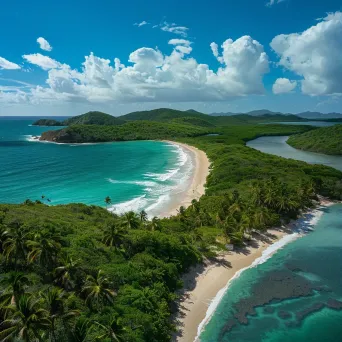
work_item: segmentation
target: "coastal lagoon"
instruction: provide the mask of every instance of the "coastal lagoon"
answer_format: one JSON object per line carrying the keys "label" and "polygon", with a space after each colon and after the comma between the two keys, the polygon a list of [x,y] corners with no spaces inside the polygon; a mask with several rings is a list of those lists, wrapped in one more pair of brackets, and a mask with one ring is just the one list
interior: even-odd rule
{"label": "coastal lagoon", "polygon": [[267,137],[261,137],[247,142],[247,146],[253,148],[262,152],[271,154],[286,158],[289,158],[304,161],[311,164],[321,164],[329,166],[342,171],[342,156],[338,156],[328,155],[312,152],[299,150],[294,148],[286,143],[289,137],[287,136],[269,136]]}
{"label": "coastal lagoon", "polygon": [[63,144],[45,143],[37,141],[33,138],[48,130],[61,128],[41,127],[30,126],[35,119],[17,118],[13,120],[1,118],[0,123],[0,203],[20,203],[27,199],[36,200],[42,200],[41,196],[45,196],[44,201],[52,205],[78,202],[93,205],[105,206],[104,198],[109,195],[112,201],[110,209],[119,214],[130,210],[139,211],[145,209],[150,216],[157,215],[168,206],[172,195],[179,194],[187,188],[190,181],[193,169],[193,157],[191,152],[176,145],[155,141],[121,142],[97,144]]}
{"label": "coastal lagoon", "polygon": [[[212,303],[213,308],[209,308],[206,320],[199,327],[199,341],[204,342],[233,341],[260,342],[295,342],[299,341],[322,342],[332,342],[341,341],[342,330],[342,203],[317,210],[311,217],[298,220],[295,229],[307,232],[301,239],[295,233],[282,238],[292,241],[279,249],[274,245],[253,265],[231,281],[222,298],[215,298]],[[247,142],[248,146],[263,152],[312,163],[328,165],[342,171],[342,157],[325,155],[297,150],[286,143],[288,137],[263,137]]]}

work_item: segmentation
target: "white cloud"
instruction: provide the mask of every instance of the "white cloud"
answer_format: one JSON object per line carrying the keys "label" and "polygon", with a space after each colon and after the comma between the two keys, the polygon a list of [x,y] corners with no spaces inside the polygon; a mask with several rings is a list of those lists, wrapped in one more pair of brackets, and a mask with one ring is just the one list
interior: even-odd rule
{"label": "white cloud", "polygon": [[168,44],[173,45],[180,45],[191,46],[189,45],[193,42],[188,41],[190,40],[180,39],[173,39],[169,40]]}
{"label": "white cloud", "polygon": [[37,42],[42,50],[47,51],[51,51],[52,49],[52,47],[47,40],[42,37],[39,37],[37,40]]}
{"label": "white cloud", "polygon": [[178,24],[165,22],[161,25],[160,26],[162,31],[168,32],[179,35],[183,37],[187,37],[187,31],[190,30],[186,27],[184,26],[180,26],[176,25]]}
{"label": "white cloud", "polygon": [[288,93],[292,91],[296,88],[297,84],[297,82],[296,81],[292,81],[286,78],[278,78],[273,85],[272,89],[274,94],[277,94]]}
{"label": "white cloud", "polygon": [[135,23],[132,25],[140,27],[146,25],[150,24],[146,21],[143,21],[139,23]]}
{"label": "white cloud", "polygon": [[113,61],[95,56],[93,53],[86,57],[80,70],[72,69],[69,65],[63,64],[50,58],[39,54],[25,55],[26,60],[48,71],[45,87],[38,86],[27,91],[27,96],[32,104],[46,101],[113,102],[118,103],[151,102],[188,102],[223,101],[234,97],[252,94],[262,94],[264,90],[262,79],[269,69],[268,57],[265,52],[262,45],[247,35],[236,40],[228,39],[223,43],[219,52],[218,45],[216,57],[220,63],[218,70],[211,70],[207,64],[200,63],[190,55],[192,49],[188,40],[169,40],[170,45],[174,45],[172,52],[166,55],[157,49],[143,47],[134,51],[129,56],[126,67],[117,57]]}
{"label": "white cloud", "polygon": [[214,42],[213,41],[210,45],[212,51],[214,56],[217,58],[219,57],[218,48],[218,44]]}
{"label": "white cloud", "polygon": [[286,0],[270,0],[270,1],[266,3],[266,6],[270,7],[276,4],[278,4],[285,1]]}
{"label": "white cloud", "polygon": [[21,69],[21,68],[18,64],[11,62],[6,59],[2,57],[0,57],[0,70],[3,69],[10,70]]}
{"label": "white cloud", "polygon": [[61,63],[60,63],[53,59],[47,56],[41,55],[40,53],[36,53],[36,54],[23,55],[22,57],[28,62],[30,63],[38,66],[45,70],[47,70],[61,67],[62,66]]}
{"label": "white cloud", "polygon": [[330,13],[318,23],[301,33],[284,34],[276,36],[271,42],[271,46],[280,58],[279,65],[280,65],[302,77],[301,88],[303,93],[311,95],[329,95],[342,93],[342,27],[342,12]]}

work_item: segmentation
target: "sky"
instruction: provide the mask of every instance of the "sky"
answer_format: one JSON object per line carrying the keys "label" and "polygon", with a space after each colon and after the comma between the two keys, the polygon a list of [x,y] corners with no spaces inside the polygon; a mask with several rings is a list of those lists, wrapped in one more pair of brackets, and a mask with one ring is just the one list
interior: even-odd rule
{"label": "sky", "polygon": [[342,112],[342,4],[340,0],[196,0],[151,1],[79,0],[31,0],[2,0],[0,6],[0,116],[63,116],[76,115],[92,110],[99,110],[114,115],[163,107],[185,110],[191,108],[205,113],[222,112],[245,112],[258,109],[295,113],[305,111]]}

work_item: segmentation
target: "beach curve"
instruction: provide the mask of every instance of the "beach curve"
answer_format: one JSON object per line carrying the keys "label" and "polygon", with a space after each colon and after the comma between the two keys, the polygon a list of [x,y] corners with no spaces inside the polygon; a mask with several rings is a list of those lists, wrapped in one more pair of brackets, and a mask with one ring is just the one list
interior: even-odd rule
{"label": "beach curve", "polygon": [[256,246],[248,246],[244,252],[238,250],[221,254],[218,259],[213,262],[206,260],[204,265],[198,265],[192,268],[188,273],[183,276],[184,288],[180,291],[179,310],[175,319],[178,330],[173,336],[172,341],[177,342],[199,342],[199,336],[214,313],[221,300],[226,293],[234,279],[236,279],[248,268],[255,267],[271,258],[276,252],[287,244],[303,236],[317,223],[323,213],[322,209],[336,203],[323,199],[317,208],[309,210],[298,219],[285,226],[277,228],[269,229],[266,233],[268,237],[272,236],[272,240],[266,241],[262,238],[259,239],[255,238]]}

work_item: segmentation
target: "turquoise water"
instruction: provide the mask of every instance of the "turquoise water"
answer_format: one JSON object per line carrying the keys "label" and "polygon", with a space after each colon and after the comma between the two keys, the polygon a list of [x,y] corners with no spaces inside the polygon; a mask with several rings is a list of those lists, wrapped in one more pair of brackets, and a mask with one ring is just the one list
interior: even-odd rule
{"label": "turquoise water", "polygon": [[266,261],[253,268],[248,269],[241,274],[239,278],[234,280],[218,306],[213,316],[200,336],[202,342],[232,341],[275,342],[295,342],[299,341],[322,342],[338,342],[342,340],[342,205],[338,204],[325,209],[322,217],[314,226],[314,231],[288,244]]}
{"label": "turquoise water", "polygon": [[308,163],[315,164],[322,164],[333,167],[337,169],[342,171],[342,156],[334,156],[311,152],[298,150],[290,146],[286,142],[289,137],[285,136],[270,136],[268,137],[262,137],[252,140],[247,143],[247,146],[258,150],[262,152],[272,154],[286,158],[290,158],[304,161]]}
{"label": "turquoise water", "polygon": [[[233,280],[216,309],[211,319],[200,336],[201,342],[234,341],[259,342],[338,342],[342,341],[342,205],[338,204],[325,209],[321,218],[315,225],[305,224],[310,228],[315,228],[312,232],[288,244],[269,259],[253,268],[245,270],[237,279]],[[342,156],[331,156],[298,150],[293,148],[286,143],[287,137],[262,137],[246,143],[248,146],[263,152],[307,162],[327,165],[342,170]],[[299,222],[300,227],[304,222]],[[310,216],[306,220],[310,222]]]}
{"label": "turquoise water", "polygon": [[0,118],[0,203],[19,203],[28,198],[32,200],[40,199],[43,194],[46,200],[50,199],[52,205],[65,203],[76,202],[105,206],[104,198],[109,195],[112,200],[112,209],[119,213],[129,210],[139,211],[143,209],[147,210],[150,215],[159,215],[168,205],[175,194],[184,191],[191,176],[192,164],[192,157],[187,150],[166,143],[150,141],[76,145],[72,144],[65,144],[43,143],[32,140],[32,136],[38,136],[44,131],[52,128],[30,126],[34,119],[18,119],[12,120]]}

